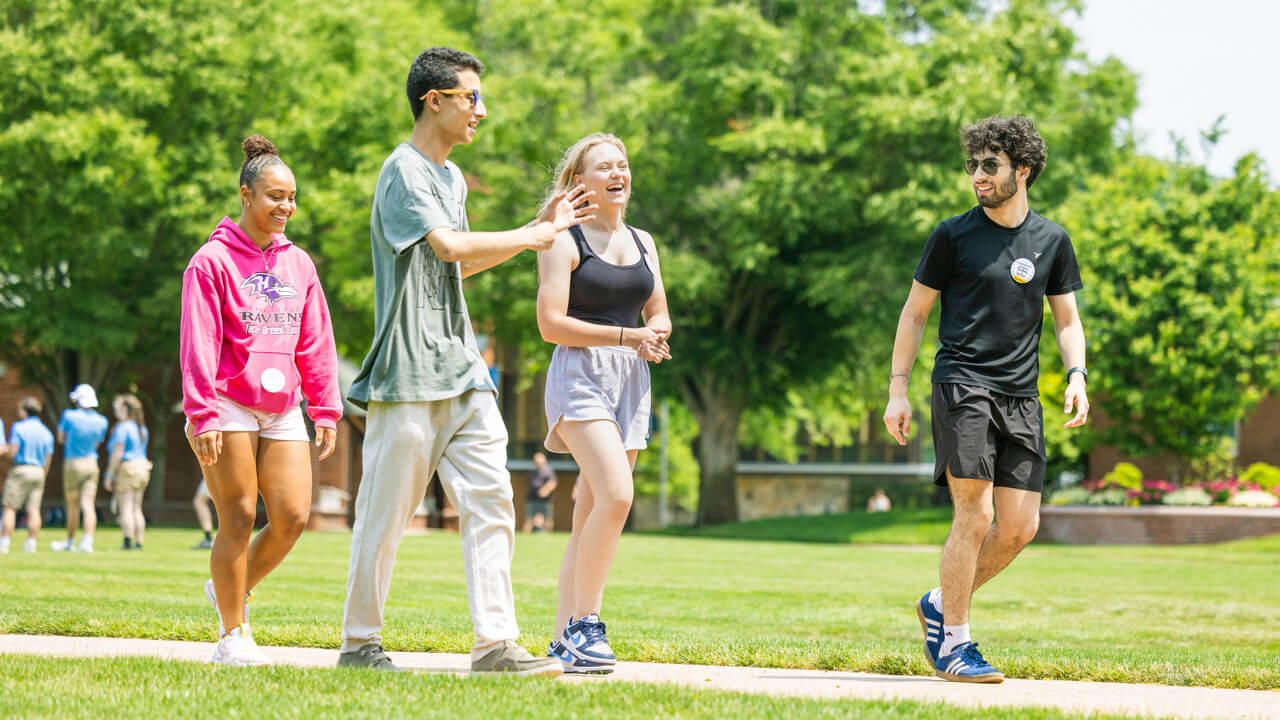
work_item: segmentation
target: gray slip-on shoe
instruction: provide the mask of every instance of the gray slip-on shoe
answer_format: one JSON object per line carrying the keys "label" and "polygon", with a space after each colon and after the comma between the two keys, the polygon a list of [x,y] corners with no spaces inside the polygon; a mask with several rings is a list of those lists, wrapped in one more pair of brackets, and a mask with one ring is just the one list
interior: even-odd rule
{"label": "gray slip-on shoe", "polygon": [[563,666],[561,661],[554,657],[535,657],[513,641],[507,640],[479,659],[471,662],[471,670],[472,674],[485,673],[501,673],[517,676],[539,676],[554,677],[563,674]]}
{"label": "gray slip-on shoe", "polygon": [[370,643],[354,651],[340,652],[337,667],[348,667],[363,668],[391,672],[404,672],[404,669],[396,667],[391,661],[380,644]]}

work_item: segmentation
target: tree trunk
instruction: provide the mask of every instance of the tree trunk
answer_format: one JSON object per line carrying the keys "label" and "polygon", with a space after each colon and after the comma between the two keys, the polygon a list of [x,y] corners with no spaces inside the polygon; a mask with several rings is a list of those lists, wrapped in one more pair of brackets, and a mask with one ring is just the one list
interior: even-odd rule
{"label": "tree trunk", "polygon": [[702,387],[700,396],[701,402],[694,412],[699,425],[698,456],[700,467],[700,487],[697,517],[697,525],[702,526],[737,521],[736,468],[740,453],[739,428],[741,409],[727,398],[711,388]]}
{"label": "tree trunk", "polygon": [[170,409],[174,401],[170,388],[176,363],[167,363],[161,366],[152,406],[152,412],[148,422],[150,434],[150,454],[153,464],[151,479],[147,492],[147,501],[154,505],[161,505],[165,502],[166,482],[168,426],[172,420]]}

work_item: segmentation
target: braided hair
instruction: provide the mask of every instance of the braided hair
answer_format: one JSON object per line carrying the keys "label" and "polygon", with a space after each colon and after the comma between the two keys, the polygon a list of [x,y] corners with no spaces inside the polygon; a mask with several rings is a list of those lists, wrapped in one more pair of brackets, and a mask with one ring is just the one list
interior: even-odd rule
{"label": "braided hair", "polygon": [[240,182],[241,186],[253,188],[259,177],[267,167],[276,165],[285,166],[274,144],[264,136],[255,134],[250,136],[244,140],[242,145],[244,158],[240,174]]}

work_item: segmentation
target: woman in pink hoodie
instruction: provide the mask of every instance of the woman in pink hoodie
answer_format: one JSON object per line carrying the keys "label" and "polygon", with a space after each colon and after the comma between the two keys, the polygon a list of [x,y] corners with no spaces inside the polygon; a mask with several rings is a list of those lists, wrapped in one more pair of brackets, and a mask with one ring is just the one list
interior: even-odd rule
{"label": "woman in pink hoodie", "polygon": [[[241,182],[242,213],[238,223],[224,217],[187,266],[183,280],[180,357],[188,438],[200,464],[218,515],[219,530],[211,552],[211,577],[204,590],[219,617],[219,641],[209,662],[232,665],[270,664],[255,644],[247,621],[252,589],[282,561],[308,522],[312,485],[309,440],[298,403],[303,395],[315,427],[320,461],[332,454],[341,411],[336,352],[327,305],[311,258],[283,235],[286,222],[295,211],[296,180],[270,141],[257,134],[245,140]],[[250,543],[259,493],[263,497],[269,522]]]}

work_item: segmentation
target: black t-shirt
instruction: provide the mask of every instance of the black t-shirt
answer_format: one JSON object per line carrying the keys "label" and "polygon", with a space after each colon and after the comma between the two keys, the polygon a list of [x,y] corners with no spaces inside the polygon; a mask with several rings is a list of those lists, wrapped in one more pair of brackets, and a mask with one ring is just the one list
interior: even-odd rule
{"label": "black t-shirt", "polygon": [[941,292],[940,344],[932,377],[932,382],[980,385],[1010,396],[1037,397],[1038,347],[1041,334],[1045,295],[1064,295],[1083,287],[1075,253],[1066,230],[1031,210],[1018,228],[1007,228],[991,220],[979,205],[965,213],[945,220],[932,232],[914,276],[916,281]]}
{"label": "black t-shirt", "polygon": [[530,500],[538,500],[547,499],[540,497],[539,492],[543,487],[551,481],[556,479],[556,475],[553,469],[549,465],[544,465],[540,468],[536,467],[529,477],[529,485],[527,498]]}

